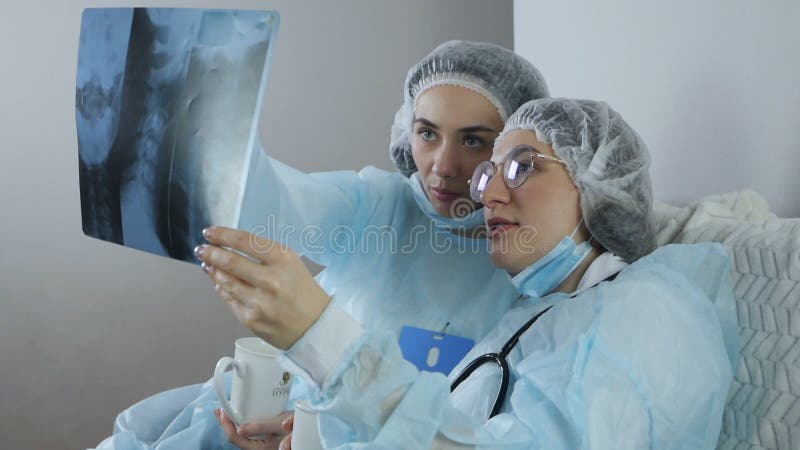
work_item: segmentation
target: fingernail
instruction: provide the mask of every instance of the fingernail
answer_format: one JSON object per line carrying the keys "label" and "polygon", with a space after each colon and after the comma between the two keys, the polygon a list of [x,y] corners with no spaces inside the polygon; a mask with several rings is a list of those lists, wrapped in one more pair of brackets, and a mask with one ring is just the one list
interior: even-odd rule
{"label": "fingernail", "polygon": [[198,258],[200,258],[202,255],[204,250],[203,245],[199,245],[194,248],[194,255]]}
{"label": "fingernail", "polygon": [[210,274],[211,270],[211,266],[206,263],[207,262],[202,262],[201,265],[202,268],[205,273]]}
{"label": "fingernail", "polygon": [[284,427],[286,427],[288,425],[290,417],[286,417],[282,422],[281,426]]}
{"label": "fingernail", "polygon": [[246,435],[247,431],[245,426],[244,425],[237,427],[237,434],[242,435]]}
{"label": "fingernail", "polygon": [[205,238],[209,238],[211,236],[212,232],[212,227],[209,227],[202,230],[202,234]]}

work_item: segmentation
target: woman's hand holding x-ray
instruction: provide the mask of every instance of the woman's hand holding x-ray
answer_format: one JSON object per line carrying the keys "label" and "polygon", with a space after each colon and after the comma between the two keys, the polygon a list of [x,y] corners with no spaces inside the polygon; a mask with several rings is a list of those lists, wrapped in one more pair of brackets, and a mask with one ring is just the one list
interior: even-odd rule
{"label": "woman's hand holding x-ray", "polygon": [[297,254],[279,243],[258,237],[244,231],[221,227],[210,227],[202,233],[211,245],[198,246],[195,250],[196,256],[204,263],[203,267],[213,281],[216,291],[240,321],[257,336],[281,349],[288,349],[316,322],[331,299],[316,282]]}

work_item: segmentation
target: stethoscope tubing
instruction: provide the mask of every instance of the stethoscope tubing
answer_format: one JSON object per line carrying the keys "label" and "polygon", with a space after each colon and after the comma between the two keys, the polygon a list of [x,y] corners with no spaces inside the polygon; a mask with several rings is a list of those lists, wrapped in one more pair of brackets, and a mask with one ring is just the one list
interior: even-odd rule
{"label": "stethoscope tubing", "polygon": [[[477,357],[466,366],[456,378],[451,385],[450,390],[451,393],[476,370],[481,366],[487,363],[495,363],[500,367],[501,373],[501,383],[495,400],[489,416],[489,420],[498,414],[505,400],[510,381],[510,370],[507,358],[508,355],[518,342],[520,338],[539,318],[554,306],[551,305],[538,313],[521,327],[517,331],[503,346],[500,352],[488,353]],[[617,272],[600,282],[614,280],[618,274]]]}

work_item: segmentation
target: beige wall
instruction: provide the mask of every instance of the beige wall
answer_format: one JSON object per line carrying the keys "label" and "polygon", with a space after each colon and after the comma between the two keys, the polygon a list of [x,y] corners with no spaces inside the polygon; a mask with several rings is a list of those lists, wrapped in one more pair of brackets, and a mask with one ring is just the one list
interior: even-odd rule
{"label": "beige wall", "polygon": [[[1,90],[0,229],[0,391],[0,448],[74,449],[93,446],[110,433],[115,415],[127,406],[151,394],[180,385],[201,382],[209,378],[217,358],[232,351],[233,339],[247,333],[216,298],[199,268],[83,237],[80,218],[74,104],[78,34],[82,9],[89,6],[118,6],[119,2],[49,1],[6,4],[0,17]],[[368,164],[391,169],[387,154],[389,126],[402,97],[401,89],[407,68],[441,41],[456,38],[489,41],[512,46],[512,1],[450,0],[377,1],[373,0],[315,1],[147,1],[144,6],[230,7],[276,9],[282,16],[259,129],[270,154],[306,170],[358,168]]]}

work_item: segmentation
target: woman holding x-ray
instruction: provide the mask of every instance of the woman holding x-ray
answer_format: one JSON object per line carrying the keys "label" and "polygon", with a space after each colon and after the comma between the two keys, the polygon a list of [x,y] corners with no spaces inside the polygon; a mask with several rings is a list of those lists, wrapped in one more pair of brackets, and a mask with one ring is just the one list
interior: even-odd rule
{"label": "woman holding x-ray", "polygon": [[[441,355],[433,369],[445,373],[496,323],[511,304],[513,288],[505,273],[494,268],[487,258],[487,243],[481,213],[470,200],[467,182],[477,164],[490,156],[492,144],[507,117],[523,102],[549,95],[541,74],[528,62],[509,50],[492,44],[452,41],[438,47],[409,71],[404,88],[404,101],[392,128],[390,154],[401,175],[368,167],[359,172],[347,171],[307,174],[275,161],[257,149],[255,170],[251,171],[238,228],[276,240],[327,268],[316,278],[345,315],[400,338],[405,354],[425,354],[441,331],[454,344],[451,355]],[[99,448],[132,448],[126,442],[142,442],[159,449],[178,448],[190,441],[212,446],[227,441],[211,412],[219,406],[210,382],[163,393],[147,399],[120,414],[115,425],[115,435]],[[241,429],[243,435],[282,434],[281,417]],[[298,149],[336,151],[329,143],[309,145],[298,139]],[[303,396],[304,387],[294,383],[292,397]],[[300,322],[288,325],[296,330],[308,325]],[[311,315],[320,315],[324,308],[318,304]],[[477,296],[475,301],[463,303],[465,296]],[[426,360],[415,360],[416,365],[426,364]]]}
{"label": "woman holding x-ray", "polygon": [[[492,160],[479,164],[471,180],[472,199],[483,202],[492,263],[510,273],[519,298],[495,328],[461,361],[449,377],[419,370],[403,360],[392,333],[364,328],[333,305],[290,251],[254,252],[236,229],[212,228],[205,233],[210,244],[200,249],[215,287],[236,316],[258,336],[286,350],[283,365],[306,379],[314,389],[309,402],[320,414],[319,429],[326,448],[386,448],[675,449],[714,449],[719,434],[722,413],[738,352],[735,309],[725,253],[718,244],[670,245],[655,251],[648,153],[640,138],[617,113],[601,102],[563,99],[543,99],[526,103],[510,118],[495,144]],[[305,348],[323,347],[334,357],[320,365]],[[230,246],[259,258],[259,264],[234,256],[219,246]],[[463,297],[463,305],[482,300],[477,294]],[[320,318],[306,312],[325,308]],[[335,316],[339,333],[329,333]]]}

